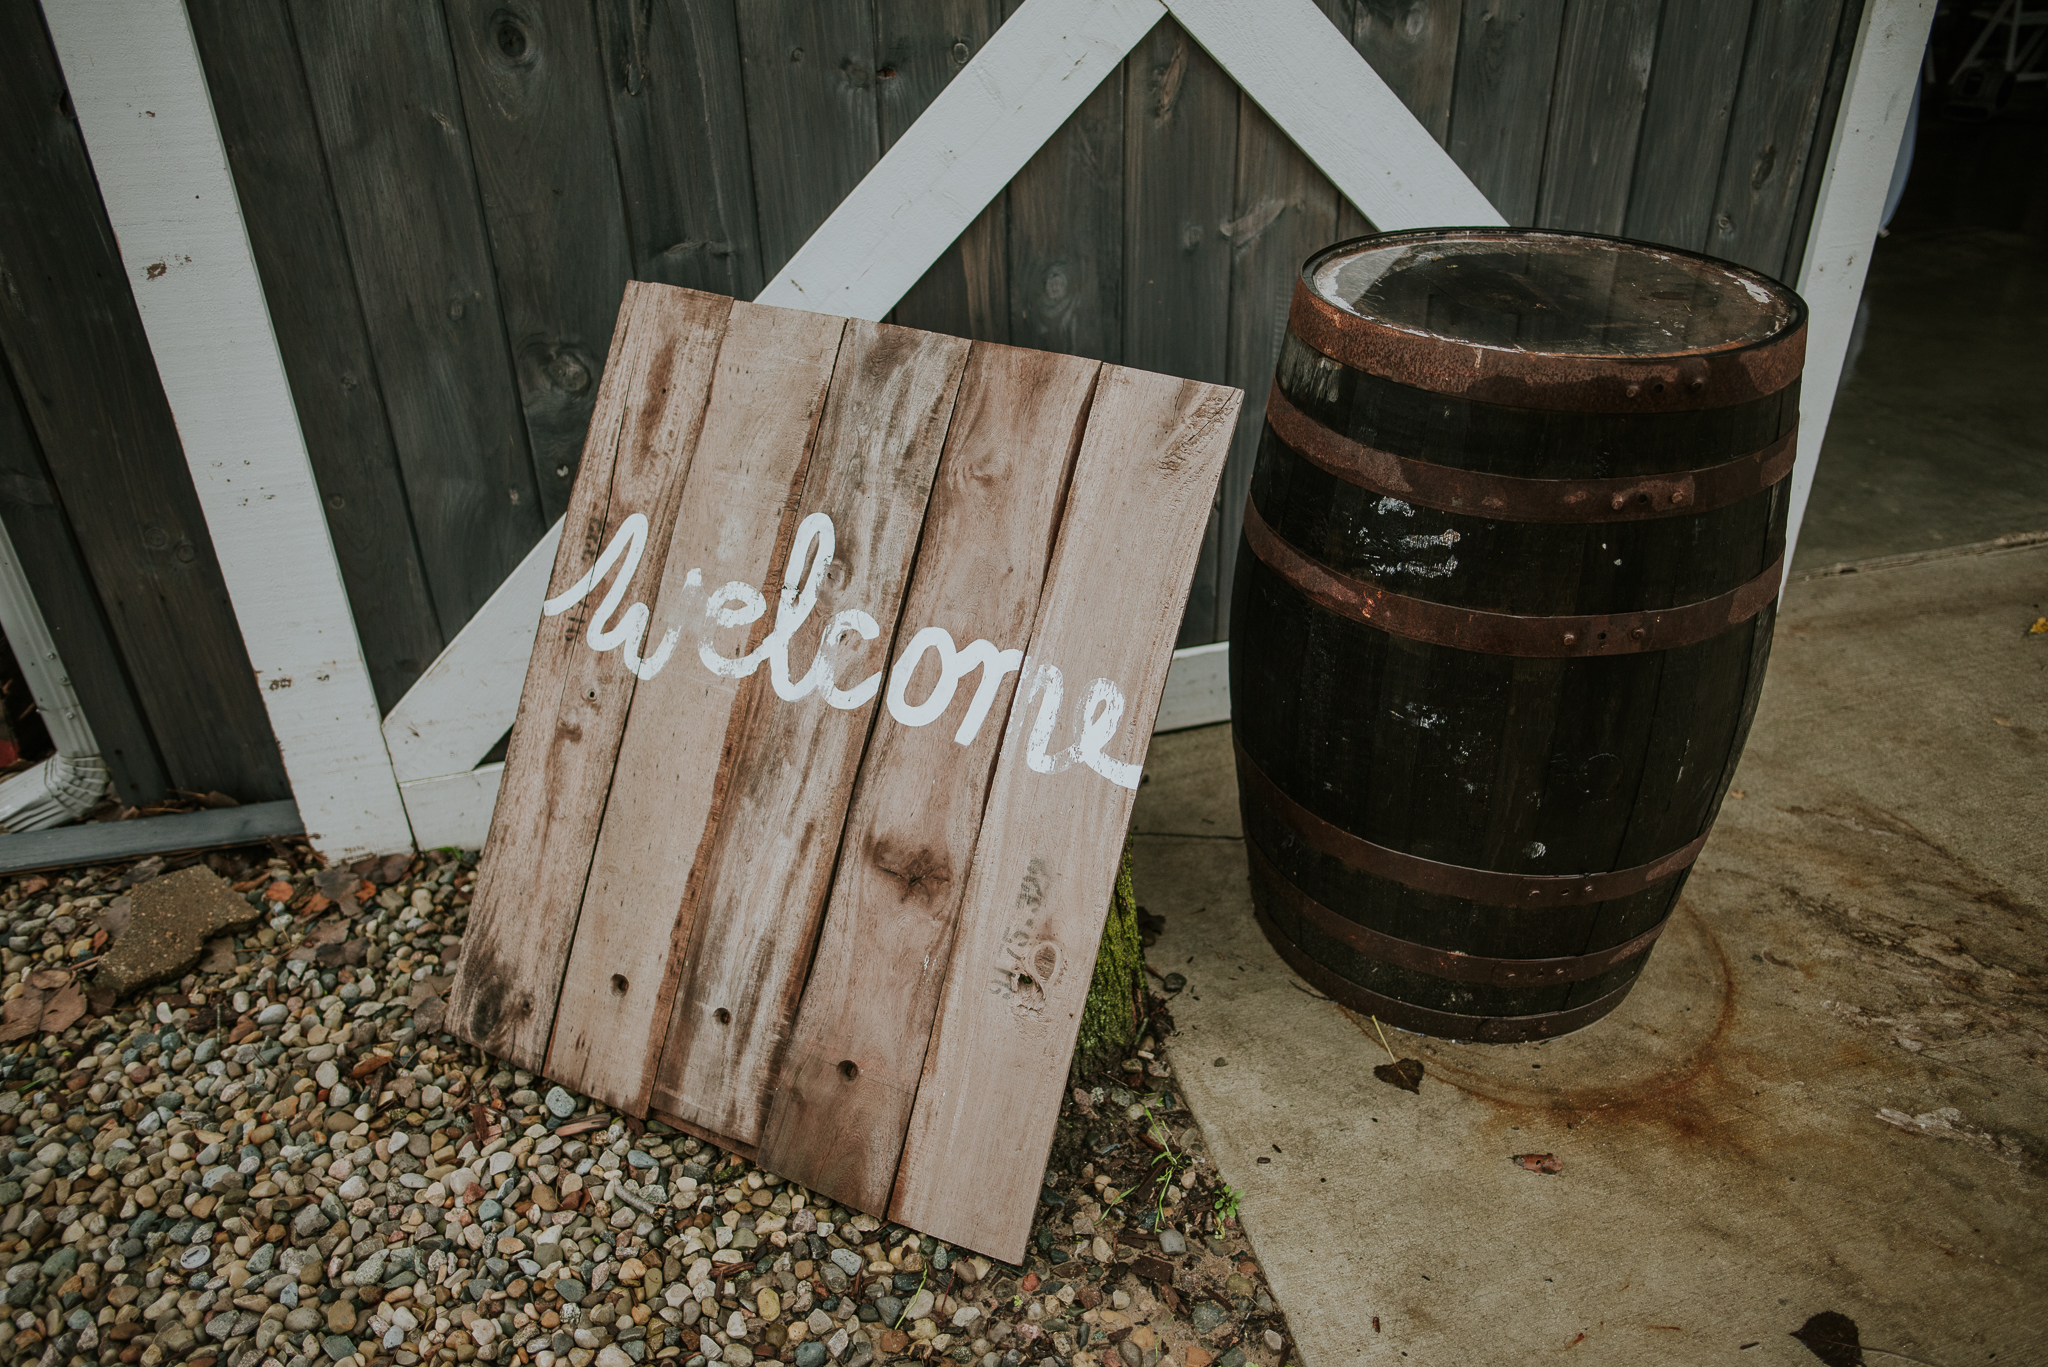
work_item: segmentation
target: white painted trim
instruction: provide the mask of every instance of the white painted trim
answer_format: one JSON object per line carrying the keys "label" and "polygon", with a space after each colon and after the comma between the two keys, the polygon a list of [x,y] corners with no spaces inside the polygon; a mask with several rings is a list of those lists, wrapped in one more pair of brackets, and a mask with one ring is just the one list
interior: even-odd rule
{"label": "white painted trim", "polygon": [[465,772],[409,782],[400,786],[421,849],[443,848],[482,849],[487,836],[502,777],[503,764],[493,763]]}
{"label": "white painted trim", "polygon": [[1789,577],[1795,548],[1841,376],[1858,305],[1920,73],[1936,0],[1867,0],[1797,286],[1809,307],[1807,357],[1802,381],[1800,422],[1786,541],[1785,572]]}
{"label": "white painted trim", "polygon": [[1157,0],[1027,0],[849,194],[759,296],[756,302],[871,320],[884,316],[1167,11]]}
{"label": "white painted trim", "polygon": [[465,772],[502,739],[513,722],[563,527],[557,521],[383,720],[383,733],[399,783]]}
{"label": "white painted trim", "polygon": [[336,860],[409,849],[413,839],[379,727],[379,715],[187,16],[180,0],[45,0],[43,7],[109,216],[297,804],[314,847]]}
{"label": "white painted trim", "polygon": [[1229,643],[1225,641],[1176,650],[1170,665],[1154,727],[1155,734],[1229,721],[1231,715],[1228,666]]}
{"label": "white painted trim", "polygon": [[1373,224],[1382,231],[1451,226],[1501,226],[1505,219],[1377,73],[1310,0],[1166,0],[1170,12]]}
{"label": "white painted trim", "polygon": [[59,756],[98,757],[98,745],[17,553],[5,526],[0,524],[0,625]]}

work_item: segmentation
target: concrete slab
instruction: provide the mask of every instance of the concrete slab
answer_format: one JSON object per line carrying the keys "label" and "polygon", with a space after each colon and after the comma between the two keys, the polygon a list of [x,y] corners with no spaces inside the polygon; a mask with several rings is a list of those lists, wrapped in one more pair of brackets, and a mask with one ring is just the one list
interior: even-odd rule
{"label": "concrete slab", "polygon": [[[1167,919],[1151,964],[1187,975],[1171,1058],[1308,1363],[1520,1364],[1551,1356],[1587,1364],[1819,1362],[1791,1333],[1823,1311],[1853,1319],[1870,1362],[2048,1362],[2048,1253],[2042,1171],[2048,1160],[2048,854],[2048,637],[2025,633],[2048,599],[2048,548],[1800,582],[1789,589],[1761,711],[1735,789],[1668,931],[1629,1002],[1586,1032],[1530,1046],[1475,1046],[1386,1032],[1395,1049],[1427,1066],[1419,1096],[1373,1077],[1387,1057],[1371,1024],[1316,996],[1271,953],[1250,918],[1227,727],[1158,738],[1136,812],[1139,899]],[[1563,1171],[1544,1176],[1509,1161],[1521,1153],[1555,1153]]]}

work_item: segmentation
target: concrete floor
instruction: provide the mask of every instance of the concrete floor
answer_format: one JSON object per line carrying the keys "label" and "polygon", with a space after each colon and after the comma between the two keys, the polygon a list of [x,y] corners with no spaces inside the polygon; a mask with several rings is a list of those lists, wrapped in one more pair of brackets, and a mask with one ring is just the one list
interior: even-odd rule
{"label": "concrete floor", "polygon": [[1929,115],[1922,119],[1913,171],[1889,232],[1873,251],[1853,362],[1838,392],[1794,569],[1991,540],[2012,533],[2048,530],[2048,414],[2043,408],[2048,353],[2040,323],[2048,314],[2048,129],[2048,113],[2034,97],[2031,113],[1988,124]]}
{"label": "concrete floor", "polygon": [[[1770,676],[1736,787],[1668,931],[1628,1003],[1585,1032],[1532,1046],[1474,1046],[1387,1033],[1428,1069],[1418,1096],[1373,1077],[1386,1056],[1370,1025],[1305,989],[1267,947],[1250,918],[1227,727],[1159,737],[1135,816],[1139,898],[1167,921],[1151,964],[1187,975],[1171,1058],[1309,1366],[1408,1362],[1459,1367],[1530,1362],[1808,1364],[1821,1360],[1789,1334],[1825,1310],[1853,1318],[1872,1363],[2048,1363],[2048,837],[2048,636],[2025,631],[2048,607],[2048,548],[2030,548],[1793,583],[1786,596]],[[1555,1153],[1564,1170],[1543,1176],[1510,1163],[1517,1153]]]}

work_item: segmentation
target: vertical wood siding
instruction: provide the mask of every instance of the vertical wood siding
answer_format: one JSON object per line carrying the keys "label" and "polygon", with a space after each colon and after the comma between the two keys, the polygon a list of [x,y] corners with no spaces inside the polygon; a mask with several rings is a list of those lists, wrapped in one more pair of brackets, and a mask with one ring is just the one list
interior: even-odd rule
{"label": "vertical wood siding", "polygon": [[[76,680],[93,726],[131,762],[122,775],[123,795],[161,785],[264,801],[288,797],[285,776],[143,328],[41,15],[33,6],[0,6],[0,347],[23,422],[15,432],[38,449],[11,454],[9,465],[47,468],[52,507],[61,509],[90,579],[67,595],[48,594],[34,566],[29,572],[59,643],[96,633],[89,609],[96,605],[153,743],[154,757],[141,753],[118,675]],[[38,542],[10,508],[4,513],[25,554]],[[69,667],[90,668],[90,655]]]}
{"label": "vertical wood siding", "polygon": [[[389,707],[565,507],[625,282],[636,277],[751,298],[986,42],[1021,0],[421,0],[191,0],[190,10],[378,697]],[[1331,20],[1513,223],[1616,232],[1715,253],[1784,277],[1796,272],[1862,0],[1318,0]],[[1371,227],[1171,18],[1162,22],[902,300],[892,322],[1237,384],[1249,393],[1236,446],[1205,535],[1179,644],[1226,638],[1236,532],[1290,279],[1310,249]],[[64,504],[109,636],[170,780],[268,796],[282,781],[223,606],[200,585],[211,559],[190,496],[152,490],[153,525],[196,560],[170,563],[105,514]],[[108,460],[73,429],[101,425],[138,449],[110,487],[122,491],[177,452],[155,384],[109,244],[99,273],[68,264],[63,306],[104,318],[101,354],[39,353],[25,314],[3,319],[24,412],[60,492]],[[10,43],[1,74],[26,107],[9,136],[24,150],[69,138],[34,174],[55,177],[41,200],[9,187],[8,270],[20,270],[45,201],[99,213],[53,65],[38,76],[32,44]],[[151,614],[183,624],[175,652],[130,605],[166,583],[194,585]],[[206,680],[204,762],[171,719],[196,703],[191,680]],[[87,398],[77,375],[110,365],[128,377]]]}

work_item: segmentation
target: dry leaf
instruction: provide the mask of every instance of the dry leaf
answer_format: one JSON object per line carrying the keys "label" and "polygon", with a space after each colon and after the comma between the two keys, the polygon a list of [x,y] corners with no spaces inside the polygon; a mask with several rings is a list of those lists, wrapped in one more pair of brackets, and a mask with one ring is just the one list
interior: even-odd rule
{"label": "dry leaf", "polygon": [[52,996],[44,1007],[40,1025],[45,1033],[59,1033],[69,1028],[86,1014],[87,1005],[84,993],[77,984],[72,984]]}
{"label": "dry leaf", "polygon": [[1553,1154],[1532,1154],[1512,1155],[1512,1161],[1527,1170],[1547,1174],[1561,1173],[1563,1162]]}
{"label": "dry leaf", "polygon": [[54,991],[69,985],[72,979],[71,973],[67,970],[59,968],[47,968],[33,971],[27,979],[30,986],[47,991]]}
{"label": "dry leaf", "polygon": [[1419,1093],[1419,1087],[1424,1075],[1424,1066],[1418,1059],[1405,1058],[1397,1061],[1379,1065],[1374,1068],[1374,1074],[1379,1080],[1412,1093]]}
{"label": "dry leaf", "polygon": [[26,987],[20,996],[6,1003],[4,1012],[0,1012],[0,1043],[9,1043],[35,1034],[41,1027],[41,1021],[47,998],[45,993],[35,987]]}

